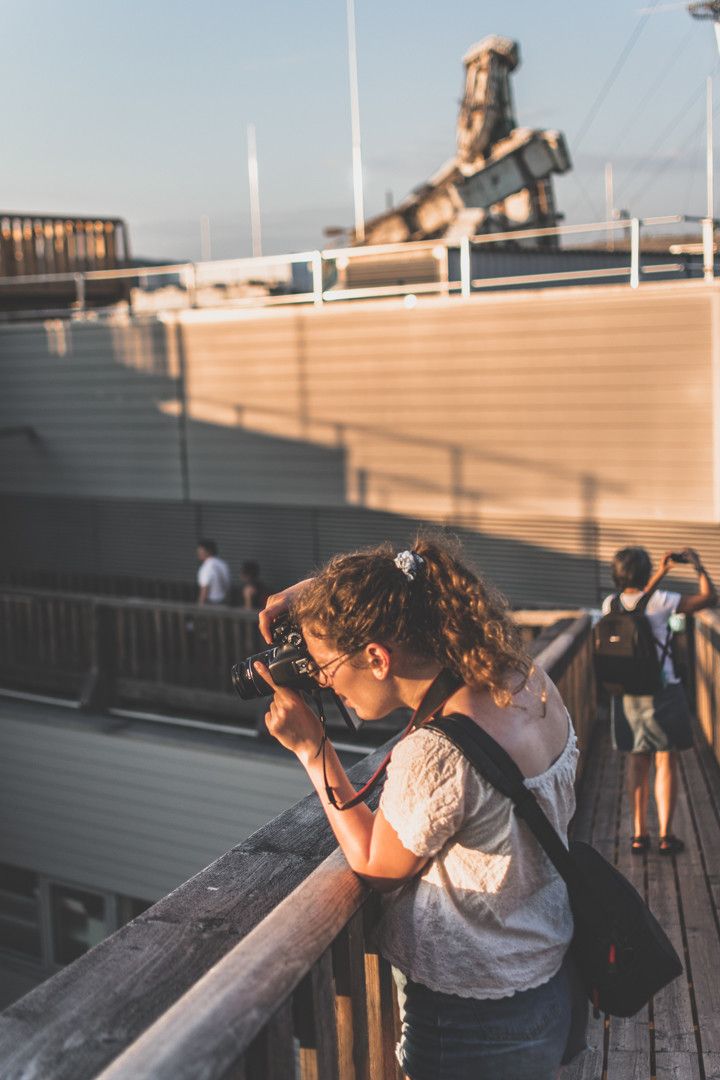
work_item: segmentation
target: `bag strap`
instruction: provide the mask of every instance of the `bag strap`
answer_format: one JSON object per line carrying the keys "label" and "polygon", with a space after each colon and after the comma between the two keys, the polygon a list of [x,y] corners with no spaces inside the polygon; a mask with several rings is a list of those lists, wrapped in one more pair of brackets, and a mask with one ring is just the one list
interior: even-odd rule
{"label": "bag strap", "polygon": [[642,594],[636,605],[632,608],[625,607],[621,599],[621,593],[616,593],[612,598],[609,611],[613,614],[627,614],[631,616],[645,615],[648,604],[654,592],[652,592]]}
{"label": "bag strap", "polygon": [[[463,679],[448,669],[442,669],[430,685],[401,736],[403,738],[434,715],[457,691],[463,684]],[[384,775],[392,755],[392,748],[387,754],[374,774],[351,798],[344,802],[338,802],[334,790],[329,784],[326,767],[326,720],[321,695],[319,688],[314,696],[322,726],[323,732],[318,754],[322,752],[322,764],[325,792],[331,805],[336,809],[342,811],[350,809],[362,802],[375,787]],[[338,696],[331,690],[331,694],[342,713],[347,717],[347,712]]]}
{"label": "bag strap", "polygon": [[444,733],[489,783],[514,803],[516,813],[523,819],[568,887],[574,902],[579,901],[584,914],[593,921],[599,920],[601,914],[566,846],[540,806],[533,792],[526,785],[524,776],[516,764],[499,743],[469,717],[462,714],[452,714],[434,719],[427,725]]}

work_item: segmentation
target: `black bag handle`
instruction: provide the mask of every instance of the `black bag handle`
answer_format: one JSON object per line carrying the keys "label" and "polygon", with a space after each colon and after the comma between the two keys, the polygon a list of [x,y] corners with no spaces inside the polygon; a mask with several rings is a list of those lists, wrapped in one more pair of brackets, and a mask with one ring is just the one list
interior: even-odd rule
{"label": "black bag handle", "polygon": [[566,884],[573,900],[573,908],[581,908],[581,913],[589,922],[601,922],[603,917],[596,901],[587,888],[584,880],[568,850],[539,804],[533,792],[525,784],[525,777],[513,760],[498,742],[469,717],[461,714],[438,717],[427,725],[444,733],[489,783],[514,803],[516,812],[525,822]]}

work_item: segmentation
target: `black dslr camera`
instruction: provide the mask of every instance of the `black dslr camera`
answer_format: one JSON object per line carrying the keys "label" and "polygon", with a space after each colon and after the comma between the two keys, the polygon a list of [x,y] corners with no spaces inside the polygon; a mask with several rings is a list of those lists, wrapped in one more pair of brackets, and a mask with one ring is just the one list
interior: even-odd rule
{"label": "black dslr camera", "polygon": [[[319,705],[321,720],[324,716],[319,695],[320,687],[308,672],[311,659],[300,629],[288,618],[281,617],[272,624],[271,633],[273,644],[270,648],[236,663],[231,670],[231,678],[238,695],[245,701],[267,697],[274,692],[253,668],[254,661],[260,661],[268,668],[276,685],[313,694]],[[350,715],[342,702],[330,688],[328,693],[349,730],[355,733],[360,725]]]}
{"label": "black dslr camera", "polygon": [[253,668],[254,661],[260,661],[268,668],[276,685],[309,692],[318,690],[317,684],[308,673],[309,654],[300,630],[288,618],[281,618],[272,623],[271,632],[273,644],[269,649],[249,657],[232,666],[231,676],[234,687],[244,701],[270,696],[272,690]]}

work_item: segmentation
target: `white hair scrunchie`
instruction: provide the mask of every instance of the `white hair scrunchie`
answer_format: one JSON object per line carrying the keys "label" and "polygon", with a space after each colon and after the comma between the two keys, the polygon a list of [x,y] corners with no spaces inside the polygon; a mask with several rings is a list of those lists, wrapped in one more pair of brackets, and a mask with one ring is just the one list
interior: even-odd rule
{"label": "white hair scrunchie", "polygon": [[410,581],[414,581],[417,575],[424,563],[424,559],[413,551],[405,550],[397,554],[394,560],[394,564]]}

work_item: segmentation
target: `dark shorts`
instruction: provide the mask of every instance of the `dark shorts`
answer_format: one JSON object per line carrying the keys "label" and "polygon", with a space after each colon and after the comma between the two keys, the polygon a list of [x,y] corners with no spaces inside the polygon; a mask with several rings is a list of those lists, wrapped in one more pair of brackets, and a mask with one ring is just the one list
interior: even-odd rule
{"label": "dark shorts", "polygon": [[692,733],[689,707],[682,683],[668,685],[655,695],[613,697],[611,708],[611,732],[615,749],[636,753],[651,753],[663,751],[688,749],[692,744]]}
{"label": "dark shorts", "polygon": [[[565,962],[558,973],[544,985],[500,999],[477,999],[436,992],[418,983],[407,981],[401,994],[402,1039],[398,1048],[398,1059],[410,1080],[554,1080],[568,1047],[573,1003],[573,977],[569,963]],[[580,1044],[572,1050],[576,1054],[584,1044],[584,1020]]]}

